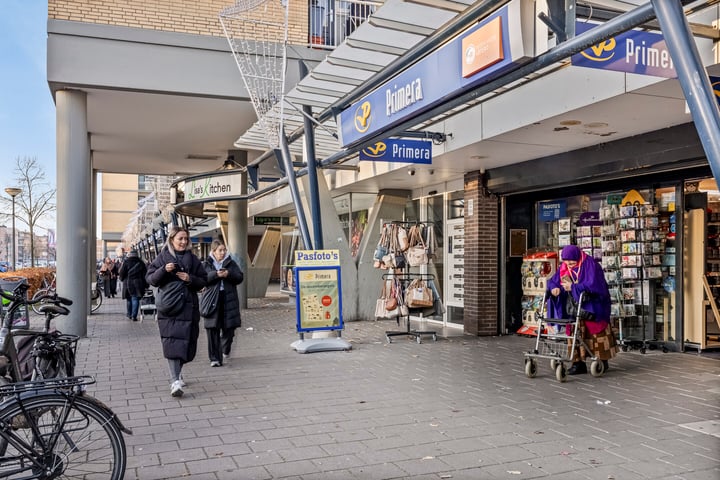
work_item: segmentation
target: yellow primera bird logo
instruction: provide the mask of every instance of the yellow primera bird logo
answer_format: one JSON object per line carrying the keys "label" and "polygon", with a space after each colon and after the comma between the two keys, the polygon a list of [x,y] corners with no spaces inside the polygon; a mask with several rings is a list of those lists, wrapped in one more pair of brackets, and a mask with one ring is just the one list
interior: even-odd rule
{"label": "yellow primera bird logo", "polygon": [[376,142],[374,145],[366,147],[363,151],[367,156],[372,157],[381,157],[385,153],[387,149],[387,145],[383,142]]}
{"label": "yellow primera bird logo", "polygon": [[616,40],[612,38],[595,45],[584,51],[580,52],[582,56],[592,61],[599,62],[603,62],[611,60],[614,56],[615,52],[613,51],[616,46]]}
{"label": "yellow primera bird logo", "polygon": [[354,123],[356,130],[360,133],[365,133],[369,129],[371,122],[371,105],[369,101],[365,101],[356,110],[354,119]]}

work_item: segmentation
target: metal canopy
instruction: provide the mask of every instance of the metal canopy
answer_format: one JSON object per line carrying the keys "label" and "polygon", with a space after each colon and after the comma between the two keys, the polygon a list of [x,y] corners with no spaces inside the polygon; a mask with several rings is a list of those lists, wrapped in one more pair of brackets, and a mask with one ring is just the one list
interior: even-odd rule
{"label": "metal canopy", "polygon": [[[316,155],[318,159],[336,158],[342,154],[336,137],[335,106],[352,97],[358,88],[362,89],[393,66],[402,57],[412,49],[432,37],[461,17],[475,11],[483,4],[493,2],[465,0],[458,1],[440,0],[386,0],[377,10],[304,78],[286,94],[286,100],[294,106],[286,107],[285,129],[292,141],[303,137],[292,132],[302,132],[303,118],[300,111],[302,105],[312,106],[315,117],[319,116],[323,127],[315,129]],[[533,80],[565,66],[569,63],[569,59],[561,59],[521,78],[462,103],[449,106],[448,111],[438,112],[430,118],[420,119],[411,129],[422,129],[517,86]],[[259,150],[266,153],[260,157],[267,160],[267,149],[256,123],[236,141],[235,146],[240,149]],[[612,0],[594,0],[581,5],[620,13],[632,10],[649,2],[645,0],[616,1]],[[289,145],[291,153],[296,156],[302,156],[302,142],[295,141]],[[697,2],[707,6],[708,0]]]}
{"label": "metal canopy", "polygon": [[[303,105],[311,106],[316,111],[322,111],[349,94],[356,87],[362,84],[417,44],[472,5],[474,1],[430,1],[408,2],[401,0],[387,0],[367,21],[361,25],[302,80],[286,94],[286,100],[295,106],[285,106],[285,128],[288,133],[302,127],[303,117],[297,110]],[[320,158],[325,158],[337,152],[339,148],[337,139],[334,135],[337,129],[334,119],[323,122],[324,128],[315,129],[316,155]],[[263,139],[260,128],[257,122],[235,142],[235,148],[266,151],[267,147]],[[296,142],[290,145],[292,155],[302,156],[302,142]]]}

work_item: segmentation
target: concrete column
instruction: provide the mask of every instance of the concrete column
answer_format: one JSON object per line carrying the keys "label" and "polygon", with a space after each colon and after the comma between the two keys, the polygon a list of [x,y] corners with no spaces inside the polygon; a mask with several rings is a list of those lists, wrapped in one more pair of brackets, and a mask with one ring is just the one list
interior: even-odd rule
{"label": "concrete column", "polygon": [[[240,200],[233,200],[228,202],[228,216],[227,239],[229,252],[239,265],[245,276],[243,283],[239,285],[237,290],[241,309],[246,309],[247,305],[248,291],[247,286],[250,279],[250,273],[248,267],[248,219],[247,200],[242,199]],[[244,167],[247,165],[247,155],[246,151],[234,150],[227,153],[233,155],[235,162]],[[247,173],[243,173],[241,183],[241,195],[247,194]]]}
{"label": "concrete column", "polygon": [[86,92],[74,90],[61,90],[56,93],[57,165],[57,289],[60,296],[72,299],[74,303],[68,316],[61,316],[57,318],[58,328],[64,333],[78,335],[84,337],[87,333],[87,317],[89,312],[90,282],[87,268],[89,244],[95,236],[90,230],[90,211],[92,183],[89,142],[87,124]]}

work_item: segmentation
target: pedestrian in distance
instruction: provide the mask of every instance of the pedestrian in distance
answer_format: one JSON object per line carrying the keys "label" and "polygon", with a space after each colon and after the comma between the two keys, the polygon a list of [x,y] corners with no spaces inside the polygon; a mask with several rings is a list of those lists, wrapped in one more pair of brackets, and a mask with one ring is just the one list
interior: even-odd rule
{"label": "pedestrian in distance", "polygon": [[[584,347],[576,348],[572,355],[573,366],[567,371],[569,375],[588,373],[585,358],[588,353],[602,361],[605,372],[609,367],[608,361],[616,355],[618,350],[617,343],[610,323],[611,299],[608,286],[601,265],[593,258],[574,245],[567,245],[561,251],[561,265],[548,282],[548,289],[553,297],[548,306],[550,318],[573,318],[572,309],[582,307],[579,323],[580,336],[592,352],[586,352]],[[586,293],[583,305],[577,305],[582,292]],[[567,309],[570,304],[570,313]]]}
{"label": "pedestrian in distance", "polygon": [[103,283],[103,289],[107,298],[114,298],[116,294],[115,292],[117,287],[118,265],[110,257],[106,257],[100,269],[99,273]]}
{"label": "pedestrian in distance", "polygon": [[184,295],[182,308],[177,315],[169,316],[158,311],[158,324],[164,357],[168,360],[171,380],[171,396],[182,397],[186,384],[182,377],[182,367],[192,361],[196,355],[200,318],[197,292],[206,286],[207,274],[200,261],[191,251],[189,233],[187,229],[180,227],[171,227],[167,240],[159,254],[148,267],[146,279],[149,284],[162,289],[171,282],[183,282],[190,294]]}
{"label": "pedestrian in distance", "polygon": [[235,330],[241,326],[241,318],[239,297],[237,291],[237,286],[244,280],[244,275],[238,264],[231,257],[228,253],[226,245],[220,240],[214,240],[211,245],[211,253],[203,263],[207,276],[207,285],[203,293],[201,305],[208,304],[208,299],[212,298],[210,307],[201,313],[206,331],[208,343],[208,354],[211,367],[221,367],[229,359],[231,351]]}
{"label": "pedestrian in distance", "polygon": [[133,321],[137,321],[140,301],[148,285],[145,279],[147,268],[143,260],[139,258],[137,250],[131,250],[127,255],[120,268],[119,277],[122,282],[122,296],[126,301],[127,317]]}

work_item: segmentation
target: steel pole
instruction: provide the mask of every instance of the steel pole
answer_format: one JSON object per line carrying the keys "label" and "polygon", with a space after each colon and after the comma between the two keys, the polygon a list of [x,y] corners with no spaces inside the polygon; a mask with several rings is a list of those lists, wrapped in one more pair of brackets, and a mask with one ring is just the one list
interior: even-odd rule
{"label": "steel pole", "polygon": [[15,219],[16,221],[15,214],[15,197],[13,194],[12,199],[12,270],[15,271],[16,269],[16,224]]}
{"label": "steel pole", "polygon": [[676,0],[651,0],[654,9],[674,65],[700,139],[704,149],[715,180],[720,182],[720,115],[712,87],[693,38],[681,4]]}

